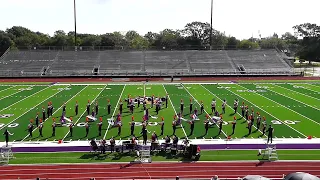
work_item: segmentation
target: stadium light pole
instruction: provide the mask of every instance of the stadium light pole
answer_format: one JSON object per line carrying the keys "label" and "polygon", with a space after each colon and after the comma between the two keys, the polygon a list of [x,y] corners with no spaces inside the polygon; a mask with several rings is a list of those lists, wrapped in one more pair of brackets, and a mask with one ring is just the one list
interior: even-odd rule
{"label": "stadium light pole", "polygon": [[75,35],[75,40],[74,43],[76,49],[77,46],[77,31],[76,16],[76,0],[74,0],[74,24],[75,32],[74,37]]}
{"label": "stadium light pole", "polygon": [[212,25],[213,17],[213,0],[211,0],[211,15],[210,30],[210,51],[212,48],[212,37],[213,29]]}

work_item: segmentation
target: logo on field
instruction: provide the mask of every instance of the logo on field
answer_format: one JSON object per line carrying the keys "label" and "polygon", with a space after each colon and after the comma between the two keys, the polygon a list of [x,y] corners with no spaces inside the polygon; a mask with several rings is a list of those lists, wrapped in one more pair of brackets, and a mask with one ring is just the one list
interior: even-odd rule
{"label": "logo on field", "polygon": [[14,116],[14,114],[0,114],[0,118],[8,118]]}
{"label": "logo on field", "polygon": [[56,90],[60,91],[67,90],[71,90],[71,88],[59,88]]}
{"label": "logo on field", "polygon": [[32,90],[32,88],[21,88],[17,90],[19,90],[19,91]]}

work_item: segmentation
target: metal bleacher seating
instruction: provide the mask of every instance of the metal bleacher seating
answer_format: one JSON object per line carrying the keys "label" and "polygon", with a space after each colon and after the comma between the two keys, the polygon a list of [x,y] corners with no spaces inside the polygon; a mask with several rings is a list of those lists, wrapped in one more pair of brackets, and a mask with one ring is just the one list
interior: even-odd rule
{"label": "metal bleacher seating", "polygon": [[10,50],[0,58],[0,76],[42,76],[90,76],[94,74],[111,76],[114,75],[205,75],[221,75],[244,74],[288,74],[293,73],[292,69],[276,50],[220,50],[200,51],[196,50],[182,51],[150,51],[146,50],[140,51],[108,50],[96,50],[84,51],[80,49],[71,51],[61,50],[39,50],[34,49],[30,50]]}

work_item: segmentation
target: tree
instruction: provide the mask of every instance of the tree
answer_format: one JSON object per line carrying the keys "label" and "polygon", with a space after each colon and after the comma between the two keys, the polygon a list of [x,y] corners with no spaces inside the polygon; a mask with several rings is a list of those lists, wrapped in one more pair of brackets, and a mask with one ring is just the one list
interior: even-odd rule
{"label": "tree", "polygon": [[11,40],[9,36],[8,36],[3,32],[2,34],[0,31],[0,52],[3,52],[7,50],[5,49],[7,49],[13,45],[13,41]]}
{"label": "tree", "polygon": [[255,49],[259,47],[259,44],[257,42],[253,42],[248,40],[244,40],[240,41],[238,48],[243,49]]}
{"label": "tree", "polygon": [[188,23],[185,27],[183,31],[184,34],[186,34],[189,43],[192,43],[192,45],[200,45],[209,44],[210,32],[211,27],[209,23],[205,23],[196,21],[194,22]]}
{"label": "tree", "polygon": [[239,40],[234,37],[229,37],[227,41],[227,49],[234,49],[238,47],[240,42]]}
{"label": "tree", "polygon": [[312,61],[316,61],[320,62],[320,26],[319,26],[315,24],[308,23],[303,24],[297,25],[293,27],[294,30],[297,35],[303,38],[300,42],[300,46],[297,52],[297,56],[298,55],[300,59],[302,59],[306,60],[310,62]]}

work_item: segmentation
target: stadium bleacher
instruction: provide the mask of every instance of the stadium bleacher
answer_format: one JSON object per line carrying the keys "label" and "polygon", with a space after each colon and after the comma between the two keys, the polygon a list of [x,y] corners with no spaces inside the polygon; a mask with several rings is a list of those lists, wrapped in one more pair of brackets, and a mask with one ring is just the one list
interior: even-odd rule
{"label": "stadium bleacher", "polygon": [[0,59],[0,76],[63,76],[70,75],[81,76],[92,75],[95,67],[98,75],[178,75],[225,75],[229,74],[233,75],[242,74],[293,74],[292,68],[282,57],[276,50],[221,50],[199,51],[195,50],[183,51],[150,51],[146,50],[142,51],[106,50],[104,51],[84,51],[80,50],[76,51],[56,50],[36,50],[35,48],[31,50],[11,50],[4,54]]}

